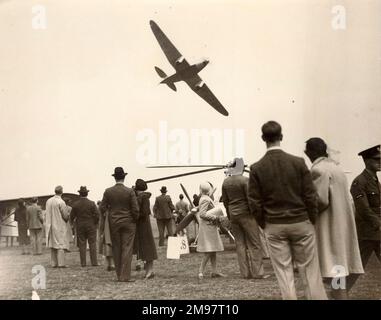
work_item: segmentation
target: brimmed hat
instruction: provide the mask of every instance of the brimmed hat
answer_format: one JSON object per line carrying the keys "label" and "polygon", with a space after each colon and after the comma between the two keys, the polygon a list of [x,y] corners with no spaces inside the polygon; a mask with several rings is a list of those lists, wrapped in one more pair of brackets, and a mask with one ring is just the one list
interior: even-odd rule
{"label": "brimmed hat", "polygon": [[81,186],[79,191],[78,189],[78,193],[81,194],[89,194],[87,193],[91,190],[88,190],[86,186]]}
{"label": "brimmed hat", "polygon": [[369,158],[375,159],[379,159],[381,158],[381,154],[380,147],[381,145],[377,145],[375,146],[364,150],[359,153],[358,154],[358,155],[363,157],[363,159],[371,159]]}
{"label": "brimmed hat", "polygon": [[137,179],[135,183],[135,190],[139,191],[143,191],[147,190],[148,186],[147,188],[147,183],[142,179]]}
{"label": "brimmed hat", "polygon": [[162,186],[160,190],[162,193],[166,193],[167,191],[167,187],[166,186]]}
{"label": "brimmed hat", "polygon": [[123,168],[121,167],[116,167],[114,170],[114,174],[111,175],[118,179],[119,178],[123,178],[128,174],[126,173],[125,173]]}

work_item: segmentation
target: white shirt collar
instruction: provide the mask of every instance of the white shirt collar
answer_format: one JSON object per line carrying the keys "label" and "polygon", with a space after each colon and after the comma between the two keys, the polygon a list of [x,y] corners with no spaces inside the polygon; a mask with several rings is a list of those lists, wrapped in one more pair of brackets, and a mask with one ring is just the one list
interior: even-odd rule
{"label": "white shirt collar", "polygon": [[282,150],[280,146],[272,146],[274,147],[270,147],[266,150],[268,151],[275,150]]}

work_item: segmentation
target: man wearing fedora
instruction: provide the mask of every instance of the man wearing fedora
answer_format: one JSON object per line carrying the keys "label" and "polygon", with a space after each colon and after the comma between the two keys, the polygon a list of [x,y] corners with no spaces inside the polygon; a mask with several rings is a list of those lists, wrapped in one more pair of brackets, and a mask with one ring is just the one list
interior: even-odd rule
{"label": "man wearing fedora", "polygon": [[136,225],[139,215],[139,210],[136,196],[134,191],[124,185],[125,176],[128,174],[124,172],[123,167],[116,167],[112,175],[115,179],[116,183],[113,187],[106,189],[104,193],[101,205],[102,214],[108,210],[109,214],[109,225],[110,227],[113,255],[118,281],[125,282],[134,282],[131,278],[131,266],[133,251],[133,247],[136,229]]}
{"label": "man wearing fedora", "polygon": [[96,241],[97,225],[99,221],[99,215],[98,210],[95,203],[87,198],[89,191],[86,186],[81,186],[79,191],[80,198],[73,204],[70,216],[71,223],[76,222],[77,230],[77,234],[78,244],[80,256],[80,262],[82,267],[86,267],[86,255],[87,241],[89,244],[90,254],[90,258],[92,266],[98,266],[97,256]]}
{"label": "man wearing fedora", "polygon": [[167,190],[166,186],[162,186],[160,190],[162,194],[156,198],[155,203],[153,208],[154,216],[157,220],[157,224],[159,233],[159,246],[164,246],[164,237],[165,227],[167,230],[168,236],[173,236],[175,232],[175,225],[173,217],[173,212],[175,208],[169,195],[167,195]]}

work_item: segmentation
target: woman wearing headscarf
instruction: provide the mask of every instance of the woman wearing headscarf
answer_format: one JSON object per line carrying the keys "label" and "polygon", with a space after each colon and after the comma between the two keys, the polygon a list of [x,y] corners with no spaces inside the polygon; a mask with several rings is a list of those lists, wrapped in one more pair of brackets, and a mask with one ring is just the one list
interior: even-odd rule
{"label": "woman wearing headscarf", "polygon": [[146,192],[147,188],[147,185],[145,181],[141,179],[137,179],[135,183],[135,187],[134,189],[136,194],[139,207],[139,218],[137,222],[134,246],[134,251],[137,255],[137,260],[141,260],[145,262],[144,266],[145,272],[145,279],[149,279],[154,277],[153,266],[153,261],[158,258],[151,226],[150,218],[151,212],[150,206],[150,202],[151,192]]}
{"label": "woman wearing headscarf", "polygon": [[221,217],[215,215],[209,212],[214,206],[211,196],[211,187],[210,183],[206,182],[200,185],[200,192],[201,196],[199,202],[199,215],[200,219],[199,228],[199,233],[197,247],[197,252],[201,252],[205,254],[202,260],[199,270],[198,279],[202,280],[204,276],[204,270],[208,261],[211,261],[212,270],[211,277],[214,278],[226,276],[221,273],[217,272],[217,266],[216,253],[224,250],[222,241],[218,229],[218,225],[221,221]]}

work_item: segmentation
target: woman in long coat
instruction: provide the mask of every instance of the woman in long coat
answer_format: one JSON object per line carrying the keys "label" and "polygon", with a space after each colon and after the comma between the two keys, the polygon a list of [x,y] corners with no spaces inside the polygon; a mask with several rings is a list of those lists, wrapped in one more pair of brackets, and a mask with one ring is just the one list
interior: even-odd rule
{"label": "woman in long coat", "polygon": [[224,277],[222,273],[217,272],[217,258],[216,253],[224,250],[223,245],[218,228],[218,224],[221,218],[207,212],[215,207],[210,196],[211,191],[211,187],[209,183],[202,183],[200,186],[200,190],[201,196],[199,202],[199,215],[200,219],[198,240],[197,245],[197,252],[201,252],[205,253],[200,266],[198,276],[199,280],[202,280],[204,276],[204,270],[208,261],[211,261],[212,271],[211,278]]}
{"label": "woman in long coat", "polygon": [[147,185],[145,181],[139,178],[135,183],[135,191],[139,207],[139,219],[137,222],[134,246],[134,253],[137,254],[137,260],[141,260],[145,262],[144,268],[146,272],[145,275],[145,279],[149,279],[154,277],[153,266],[153,261],[158,258],[151,226],[150,218],[151,212],[150,205],[150,201],[151,193],[145,192],[147,189]]}
{"label": "woman in long coat", "polygon": [[99,234],[100,232],[99,241],[99,253],[103,255],[106,259],[106,269],[107,271],[111,271],[115,270],[115,266],[113,258],[112,245],[110,228],[109,223],[109,217],[108,219],[109,212],[105,211],[103,215],[101,212],[100,218]]}

